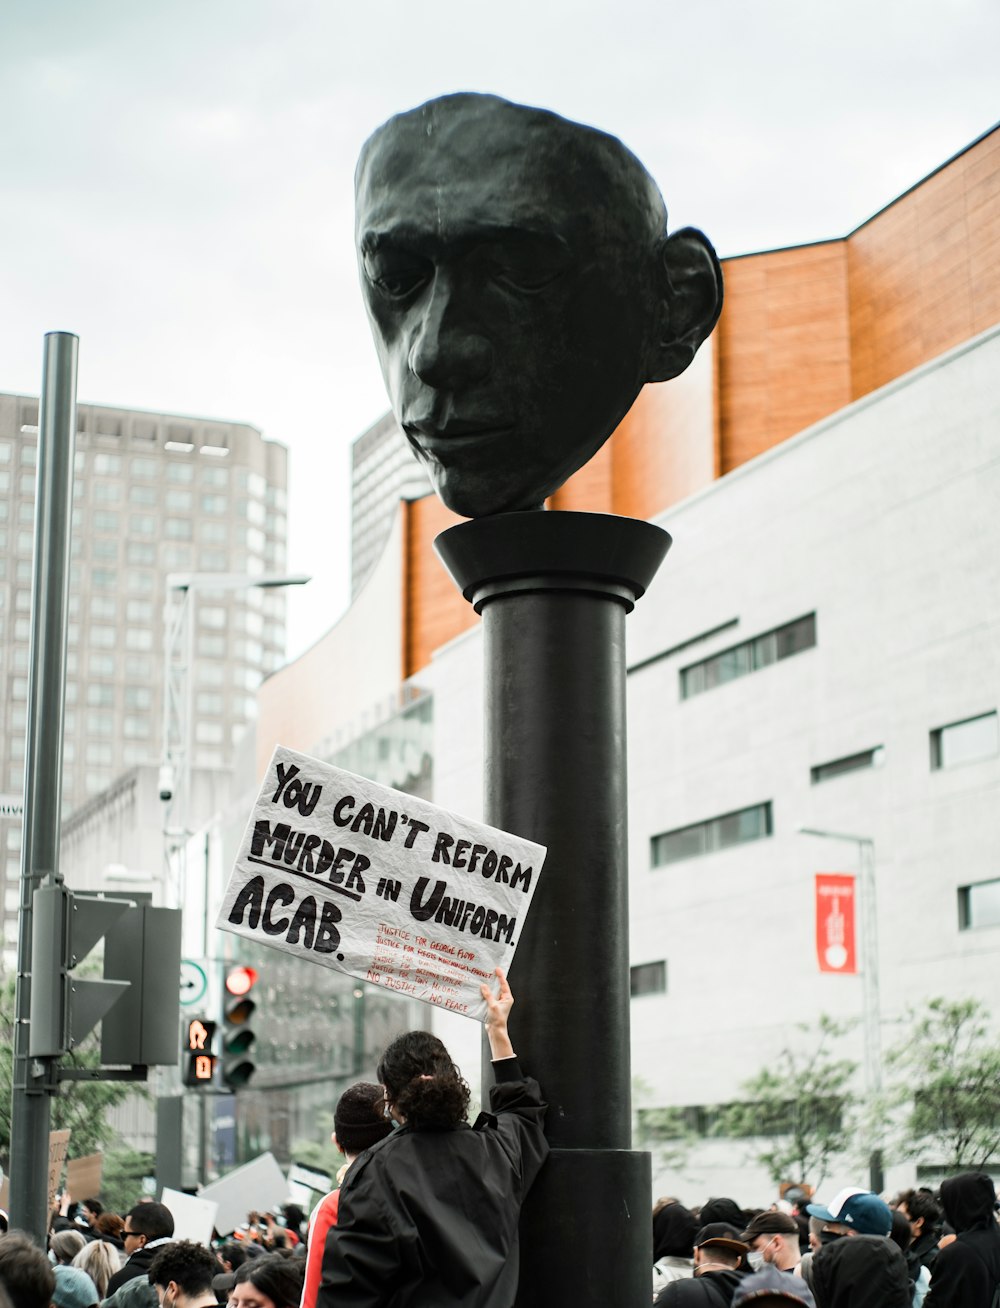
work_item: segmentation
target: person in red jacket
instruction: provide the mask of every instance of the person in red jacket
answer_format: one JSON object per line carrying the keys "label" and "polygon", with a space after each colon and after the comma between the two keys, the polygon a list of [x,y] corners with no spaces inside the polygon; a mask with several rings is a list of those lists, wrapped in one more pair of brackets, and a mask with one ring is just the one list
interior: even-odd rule
{"label": "person in red jacket", "polygon": [[381,1084],[358,1082],[344,1091],[335,1108],[333,1142],[346,1159],[337,1176],[338,1187],[319,1202],[311,1215],[308,1229],[306,1271],[300,1308],[314,1308],[320,1281],[324,1246],[328,1232],[337,1223],[340,1195],[340,1186],[349,1167],[361,1153],[391,1133],[394,1125],[384,1112],[384,1092]]}

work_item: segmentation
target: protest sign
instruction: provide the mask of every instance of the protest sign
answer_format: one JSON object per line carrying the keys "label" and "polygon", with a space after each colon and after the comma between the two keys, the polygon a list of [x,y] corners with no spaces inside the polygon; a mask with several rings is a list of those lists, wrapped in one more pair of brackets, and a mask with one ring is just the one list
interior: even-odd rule
{"label": "protest sign", "polygon": [[268,1152],[198,1190],[198,1199],[216,1204],[215,1225],[220,1234],[227,1235],[246,1223],[251,1212],[263,1213],[273,1210],[286,1199],[287,1182],[273,1154]]}
{"label": "protest sign", "polygon": [[494,982],[494,968],[509,968],[546,853],[542,846],[466,819],[433,805],[280,746],[276,747],[247,828],[216,925],[222,929],[480,1021],[487,1015],[479,985]]}
{"label": "protest sign", "polygon": [[216,1225],[218,1202],[164,1187],[160,1200],[169,1210],[174,1220],[173,1239],[186,1240],[209,1245]]}
{"label": "protest sign", "polygon": [[70,1130],[58,1130],[49,1132],[48,1189],[48,1210],[50,1213],[55,1206],[61,1177],[66,1160],[70,1135]]}
{"label": "protest sign", "polygon": [[96,1197],[100,1195],[102,1185],[103,1163],[103,1153],[98,1153],[67,1161],[66,1188],[74,1200],[83,1200],[89,1197]]}

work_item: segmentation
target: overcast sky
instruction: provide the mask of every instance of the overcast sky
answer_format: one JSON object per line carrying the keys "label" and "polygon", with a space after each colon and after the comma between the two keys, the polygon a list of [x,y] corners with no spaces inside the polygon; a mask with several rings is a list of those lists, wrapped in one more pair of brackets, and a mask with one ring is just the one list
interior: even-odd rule
{"label": "overcast sky", "polygon": [[353,168],[361,143],[389,115],[449,90],[483,90],[551,108],[620,136],[642,159],[663,188],[672,227],[695,223],[728,255],[843,235],[1000,119],[1000,4],[995,0],[554,0],[387,0],[365,6],[318,0],[10,0],[0,14],[0,267],[0,390],[38,393],[43,333],[65,329],[81,336],[79,400],[244,421],[291,447],[290,567],[313,573],[314,583],[291,596],[291,654],[322,633],[344,609],[349,591],[349,443],[387,408],[360,300],[352,242]]}

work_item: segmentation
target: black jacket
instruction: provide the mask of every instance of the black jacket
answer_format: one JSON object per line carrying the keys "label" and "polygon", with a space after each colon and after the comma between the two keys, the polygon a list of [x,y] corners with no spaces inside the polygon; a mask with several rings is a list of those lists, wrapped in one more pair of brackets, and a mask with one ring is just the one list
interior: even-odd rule
{"label": "black jacket", "polygon": [[941,1200],[947,1221],[957,1233],[957,1238],[940,1252],[933,1269],[930,1289],[924,1301],[924,1308],[991,1308],[993,1296],[1000,1281],[1000,1233],[994,1215],[996,1195],[992,1180],[986,1174],[966,1173],[944,1181],[941,1186]]}
{"label": "black jacket", "polygon": [[112,1276],[109,1281],[106,1297],[110,1297],[123,1285],[133,1278],[140,1276],[145,1277],[154,1258],[161,1247],[171,1242],[171,1238],[163,1238],[143,1246],[130,1256],[121,1269]]}
{"label": "black jacket", "polygon": [[729,1308],[736,1290],[743,1278],[743,1274],[735,1270],[725,1270],[711,1271],[689,1278],[678,1279],[667,1284],[656,1298],[654,1308]]}
{"label": "black jacket", "polygon": [[900,1249],[885,1236],[850,1235],[841,1237],[817,1250],[812,1260],[812,1286],[818,1308],[911,1308],[913,1289],[907,1271],[906,1262]]}
{"label": "black jacket", "polygon": [[518,1286],[518,1221],[522,1202],[549,1151],[542,1129],[546,1108],[535,1080],[524,1078],[515,1058],[493,1064],[498,1082],[489,1092],[495,1118],[443,1131],[399,1129],[360,1156],[347,1173],[341,1186],[338,1222],[326,1238],[317,1308],[485,1308],[511,1308]]}

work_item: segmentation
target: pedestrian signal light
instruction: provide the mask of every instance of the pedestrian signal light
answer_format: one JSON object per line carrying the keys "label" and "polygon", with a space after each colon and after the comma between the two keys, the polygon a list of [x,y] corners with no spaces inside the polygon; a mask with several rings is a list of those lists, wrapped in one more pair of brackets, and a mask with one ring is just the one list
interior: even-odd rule
{"label": "pedestrian signal light", "polygon": [[184,1029],[185,1058],[184,1063],[184,1084],[188,1086],[203,1087],[213,1084],[216,1060],[213,1050],[213,1045],[217,1023],[198,1017],[187,1020]]}

